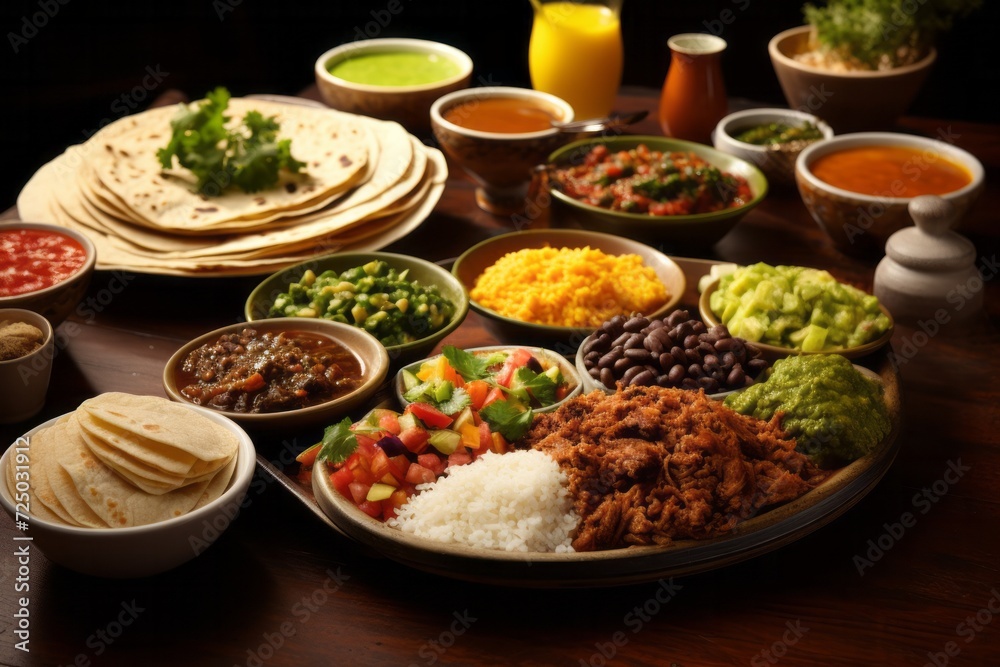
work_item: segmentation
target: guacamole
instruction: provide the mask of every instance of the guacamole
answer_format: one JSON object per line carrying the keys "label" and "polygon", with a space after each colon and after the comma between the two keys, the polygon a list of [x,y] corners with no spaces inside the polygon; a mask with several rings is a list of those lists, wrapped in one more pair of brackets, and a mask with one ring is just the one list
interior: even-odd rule
{"label": "guacamole", "polygon": [[725,399],[725,405],[743,414],[768,420],[777,412],[783,412],[782,427],[798,441],[797,450],[807,455],[818,465],[825,468],[838,467],[869,453],[890,432],[891,426],[881,384],[864,376],[844,357],[834,354],[793,356],[779,360],[774,364],[769,378]]}

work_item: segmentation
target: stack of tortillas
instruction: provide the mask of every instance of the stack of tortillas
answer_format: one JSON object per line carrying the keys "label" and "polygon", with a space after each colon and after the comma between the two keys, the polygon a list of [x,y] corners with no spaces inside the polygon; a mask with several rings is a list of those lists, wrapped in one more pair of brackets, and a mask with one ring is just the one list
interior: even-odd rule
{"label": "stack of tortillas", "polygon": [[214,197],[196,192],[194,175],[178,166],[164,171],[155,154],[169,143],[176,106],[153,109],[110,123],[83,144],[73,146],[41,168],[23,188],[17,203],[21,220],[58,224],[85,233],[97,246],[97,268],[175,275],[233,275],[266,273],[324,253],[378,249],[414,230],[430,213],[442,193],[448,170],[440,151],[425,146],[398,124],[323,108],[277,103],[268,100],[233,98],[226,113],[234,125],[251,109],[276,118],[280,125],[278,138],[291,140],[292,156],[306,164],[304,174],[283,173],[276,188],[250,194],[230,186]]}
{"label": "stack of tortillas", "polygon": [[[220,497],[229,485],[237,465],[238,438],[231,431],[185,407],[162,398],[108,392],[83,402],[77,410],[29,438],[29,459],[30,513],[41,519],[79,527],[112,528],[140,526],[181,516]],[[15,457],[11,457],[5,476],[12,495],[16,487]]]}

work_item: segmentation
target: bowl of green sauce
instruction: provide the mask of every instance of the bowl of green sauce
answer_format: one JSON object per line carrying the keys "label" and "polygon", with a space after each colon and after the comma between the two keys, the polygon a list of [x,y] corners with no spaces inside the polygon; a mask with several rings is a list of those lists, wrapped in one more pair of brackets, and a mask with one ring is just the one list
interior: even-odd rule
{"label": "bowl of green sauce", "polygon": [[776,185],[795,186],[794,165],[799,154],[810,144],[832,138],[834,134],[832,129],[819,117],[802,111],[776,108],[762,108],[739,111],[728,115],[720,121],[713,133],[713,144],[716,149],[747,161],[761,169],[767,177],[769,182]]}
{"label": "bowl of green sauce", "polygon": [[398,122],[415,134],[427,135],[430,127],[429,112],[431,104],[440,96],[469,86],[473,65],[471,58],[459,49],[434,41],[400,38],[380,38],[352,42],[330,49],[319,57],[315,64],[316,81],[323,101],[335,109]]}

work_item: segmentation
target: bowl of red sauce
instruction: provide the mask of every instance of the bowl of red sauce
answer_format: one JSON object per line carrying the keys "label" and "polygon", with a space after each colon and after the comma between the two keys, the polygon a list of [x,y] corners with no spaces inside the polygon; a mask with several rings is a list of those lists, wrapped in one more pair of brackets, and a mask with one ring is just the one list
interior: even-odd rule
{"label": "bowl of red sauce", "polygon": [[447,94],[435,101],[430,110],[432,132],[447,156],[465,170],[477,184],[476,201],[481,208],[498,215],[510,215],[524,210],[526,197],[534,168],[545,160],[545,156],[572,137],[553,125],[573,121],[574,111],[566,101],[547,93],[517,87],[483,87],[461,90]]}
{"label": "bowl of red sauce", "polygon": [[907,205],[918,195],[936,195],[948,200],[956,209],[958,219],[967,212],[981,193],[984,183],[984,169],[979,160],[970,153],[952,144],[936,139],[891,132],[871,132],[840,135],[808,146],[797,158],[795,168],[796,183],[803,201],[813,218],[842,253],[860,257],[879,257],[883,255],[886,241],[896,231],[912,224]]}
{"label": "bowl of red sauce", "polygon": [[43,316],[55,327],[69,316],[78,305],[87,290],[96,262],[96,250],[92,242],[81,233],[55,225],[39,223],[14,222],[0,224],[0,308],[19,308],[33,311]]}
{"label": "bowl of red sauce", "polygon": [[362,405],[376,393],[388,374],[389,360],[385,348],[374,336],[359,328],[333,321],[311,318],[274,318],[228,325],[195,338],[176,351],[164,367],[163,386],[171,400],[189,403],[218,411],[246,428],[270,431],[287,430],[295,433],[305,427],[328,425]]}

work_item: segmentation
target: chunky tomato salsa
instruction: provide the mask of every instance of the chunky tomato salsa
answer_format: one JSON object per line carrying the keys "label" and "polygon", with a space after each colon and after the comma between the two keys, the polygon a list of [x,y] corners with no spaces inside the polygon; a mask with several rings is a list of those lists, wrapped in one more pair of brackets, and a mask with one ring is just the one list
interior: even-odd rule
{"label": "chunky tomato salsa", "polygon": [[719,169],[692,153],[656,151],[642,144],[627,151],[610,152],[605,145],[596,145],[580,164],[555,169],[551,176],[554,186],[569,196],[584,203],[616,211],[662,216],[704,213],[741,206],[752,200],[753,194],[745,178]]}
{"label": "chunky tomato salsa", "polygon": [[80,243],[67,235],[38,229],[0,230],[0,296],[13,296],[40,290],[64,281],[79,271],[86,264],[86,251]]}

